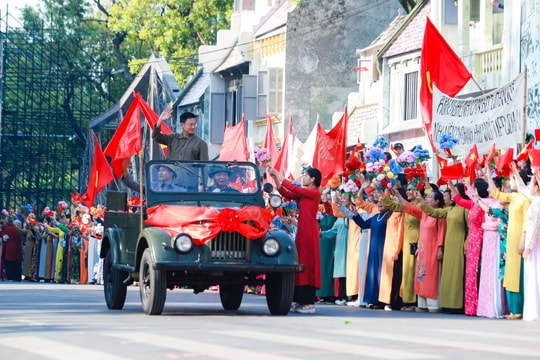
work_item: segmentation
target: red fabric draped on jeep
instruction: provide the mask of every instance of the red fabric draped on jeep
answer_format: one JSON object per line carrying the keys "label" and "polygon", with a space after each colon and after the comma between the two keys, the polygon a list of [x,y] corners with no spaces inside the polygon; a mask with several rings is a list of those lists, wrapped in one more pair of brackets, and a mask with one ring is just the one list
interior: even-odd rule
{"label": "red fabric draped on jeep", "polygon": [[225,208],[221,210],[209,207],[162,205],[150,207],[147,211],[148,217],[145,223],[151,226],[160,227],[171,235],[182,232],[188,234],[192,237],[195,244],[201,245],[213,238],[220,232],[237,232],[246,237],[253,240],[263,237],[269,229],[269,224],[270,220],[265,210],[255,206],[248,206],[237,209]]}

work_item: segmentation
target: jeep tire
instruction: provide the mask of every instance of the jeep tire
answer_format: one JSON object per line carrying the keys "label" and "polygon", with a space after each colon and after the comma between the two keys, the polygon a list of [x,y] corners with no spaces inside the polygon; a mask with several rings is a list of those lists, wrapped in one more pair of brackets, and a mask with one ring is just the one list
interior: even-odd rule
{"label": "jeep tire", "polygon": [[122,282],[127,278],[128,274],[125,272],[114,268],[112,250],[108,249],[103,266],[104,294],[107,307],[113,310],[121,310],[123,307],[125,302],[127,291],[127,286]]}
{"label": "jeep tire", "polygon": [[151,267],[153,262],[152,257],[151,250],[147,248],[144,251],[141,259],[139,273],[139,282],[141,303],[144,311],[147,315],[160,315],[163,310],[166,298],[166,293],[167,289],[166,285],[167,275],[165,271],[155,270]]}
{"label": "jeep tire", "polygon": [[294,294],[294,273],[290,272],[283,272],[281,273],[270,273],[266,274],[266,300],[269,310],[272,315],[287,315],[290,309]]}
{"label": "jeep tire", "polygon": [[244,284],[219,284],[219,290],[220,298],[222,305],[225,310],[238,310],[241,304],[243,296],[244,290]]}

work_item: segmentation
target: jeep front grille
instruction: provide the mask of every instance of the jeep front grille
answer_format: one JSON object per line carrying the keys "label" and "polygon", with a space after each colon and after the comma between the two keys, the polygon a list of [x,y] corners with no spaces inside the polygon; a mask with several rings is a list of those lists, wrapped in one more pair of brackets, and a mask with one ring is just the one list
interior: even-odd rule
{"label": "jeep front grille", "polygon": [[210,241],[211,255],[211,260],[218,262],[249,262],[251,257],[252,240],[250,240],[236,232],[231,233],[227,232],[221,232],[217,237]]}

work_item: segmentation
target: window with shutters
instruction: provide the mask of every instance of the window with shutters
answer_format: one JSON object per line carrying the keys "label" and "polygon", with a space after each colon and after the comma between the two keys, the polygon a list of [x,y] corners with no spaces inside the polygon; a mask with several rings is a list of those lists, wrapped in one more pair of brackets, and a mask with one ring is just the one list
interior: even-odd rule
{"label": "window with shutters", "polygon": [[470,21],[479,22],[480,20],[480,11],[481,1],[479,0],[470,0]]}
{"label": "window with shutters", "polygon": [[411,120],[417,118],[418,102],[418,71],[414,71],[405,74],[404,83],[404,120]]}
{"label": "window with shutters", "polygon": [[281,114],[283,110],[283,68],[269,68],[268,71],[268,100],[267,98],[268,106],[268,114]]}

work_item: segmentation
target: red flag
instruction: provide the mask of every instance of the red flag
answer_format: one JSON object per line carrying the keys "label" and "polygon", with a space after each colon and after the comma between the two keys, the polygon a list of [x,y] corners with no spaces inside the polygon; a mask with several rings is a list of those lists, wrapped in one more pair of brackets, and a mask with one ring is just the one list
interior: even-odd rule
{"label": "red flag", "polygon": [[479,156],[476,144],[474,144],[472,148],[470,150],[465,160],[465,165],[466,163],[467,168],[475,168],[476,166],[479,162]]}
{"label": "red flag", "polygon": [[125,163],[123,160],[136,154],[142,149],[142,144],[140,118],[140,110],[139,101],[134,100],[125,115],[105,150],[105,155],[109,156],[112,160],[111,163],[114,173],[118,177],[120,177],[124,170],[123,164]]}
{"label": "red flag", "polygon": [[540,129],[535,129],[534,132],[536,141],[540,141]]}
{"label": "red flag", "polygon": [[[134,93],[136,101],[138,101],[141,110],[151,130],[153,130],[158,120],[159,116],[155,112],[141,96],[138,92]],[[164,134],[169,134],[173,132],[168,125],[163,122],[161,126],[161,132]],[[167,154],[167,145],[159,144],[164,154],[165,158]]]}
{"label": "red flag", "polygon": [[422,119],[431,144],[434,150],[431,127],[432,121],[432,107],[433,83],[436,83],[438,89],[448,96],[453,97],[462,89],[472,76],[462,62],[429,19],[430,18],[426,18],[426,24],[421,55],[420,68],[421,79],[420,92],[420,100]]}
{"label": "red flag", "polygon": [[221,161],[248,161],[249,155],[247,144],[245,119],[243,115],[241,122],[234,126],[226,126],[224,133],[224,137],[220,152],[219,159]]}
{"label": "red flag", "polygon": [[529,152],[532,148],[533,150],[533,140],[531,140],[520,152],[517,157],[516,161],[520,161],[524,160],[526,161],[529,157]]}
{"label": "red flag", "polygon": [[531,164],[532,168],[536,168],[540,167],[540,149],[538,149],[534,148],[530,150]]}
{"label": "red flag", "polygon": [[475,179],[476,177],[476,169],[479,162],[480,161],[478,152],[476,144],[470,149],[469,153],[465,159],[465,163],[466,167],[465,171],[465,175],[469,177],[469,181],[472,183]]}
{"label": "red flag", "polygon": [[440,179],[445,181],[452,180],[461,180],[464,176],[464,171],[463,166],[461,162],[459,162],[454,164],[445,166],[444,168],[441,168],[441,177]]}
{"label": "red flag", "polygon": [[489,164],[492,160],[493,159],[496,152],[496,145],[494,142],[485,160],[485,164]]}
{"label": "red flag", "polygon": [[269,153],[271,158],[270,165],[274,167],[278,157],[278,152],[275,140],[273,129],[272,121],[269,115],[267,113],[266,118],[267,122],[264,142],[263,147],[267,149]]}
{"label": "red flag", "polygon": [[81,198],[82,200],[87,202],[88,207],[94,206],[93,205],[95,198],[102,188],[114,180],[114,176],[109,165],[95,134],[94,132],[93,135],[95,144],[94,147],[94,157],[89,177],[87,191]]}
{"label": "red flag", "polygon": [[284,177],[287,170],[288,166],[288,158],[291,151],[289,148],[291,145],[293,137],[292,133],[293,127],[293,119],[291,114],[287,130],[285,134],[279,154],[277,159],[275,165],[276,170],[280,172]]}
{"label": "red flag", "polygon": [[336,125],[327,133],[324,130],[321,125],[317,122],[317,136],[313,161],[313,166],[321,171],[323,178],[321,182],[321,186],[324,186],[331,177],[335,174],[341,174],[343,171],[346,158],[348,117],[347,107],[346,106],[343,115]]}
{"label": "red flag", "polygon": [[435,154],[441,170],[447,166],[448,160],[441,157],[437,154]]}
{"label": "red flag", "polygon": [[506,152],[497,157],[495,161],[497,173],[501,176],[506,176],[507,178],[510,174],[510,170],[509,165],[513,160],[513,148],[508,148]]}

